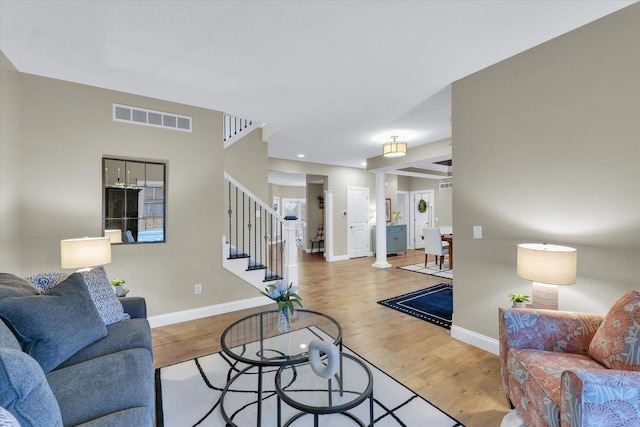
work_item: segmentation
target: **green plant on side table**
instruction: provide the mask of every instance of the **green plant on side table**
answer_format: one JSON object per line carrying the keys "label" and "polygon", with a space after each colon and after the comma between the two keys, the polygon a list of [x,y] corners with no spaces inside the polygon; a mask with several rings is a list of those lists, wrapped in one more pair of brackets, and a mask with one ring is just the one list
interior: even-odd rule
{"label": "green plant on side table", "polygon": [[118,296],[125,296],[128,291],[124,289],[123,285],[127,282],[123,279],[117,278],[110,281],[110,282],[114,289],[115,294]]}
{"label": "green plant on side table", "polygon": [[516,308],[526,308],[526,303],[529,302],[529,297],[528,295],[512,293],[509,296],[511,300],[513,303],[513,307]]}

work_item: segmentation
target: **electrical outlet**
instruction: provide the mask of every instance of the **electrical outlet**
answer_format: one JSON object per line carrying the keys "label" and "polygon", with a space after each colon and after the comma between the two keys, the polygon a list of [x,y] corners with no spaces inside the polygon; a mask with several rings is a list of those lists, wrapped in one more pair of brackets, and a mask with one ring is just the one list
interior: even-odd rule
{"label": "electrical outlet", "polygon": [[202,285],[200,284],[195,284],[194,289],[194,293],[197,295],[202,293]]}

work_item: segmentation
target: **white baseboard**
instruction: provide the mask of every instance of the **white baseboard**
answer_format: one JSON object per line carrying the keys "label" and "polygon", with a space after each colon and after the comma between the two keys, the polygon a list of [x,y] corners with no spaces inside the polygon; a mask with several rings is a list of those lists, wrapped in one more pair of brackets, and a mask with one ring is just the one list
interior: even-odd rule
{"label": "white baseboard", "polygon": [[349,260],[350,259],[348,255],[343,255],[339,256],[335,256],[325,259],[329,262],[332,262]]}
{"label": "white baseboard", "polygon": [[454,325],[451,329],[451,337],[458,340],[466,343],[499,356],[499,341],[466,329]]}
{"label": "white baseboard", "polygon": [[265,305],[272,304],[272,300],[264,296],[257,297],[209,306],[186,310],[148,317],[151,328],[154,328],[168,325],[197,319],[226,313]]}

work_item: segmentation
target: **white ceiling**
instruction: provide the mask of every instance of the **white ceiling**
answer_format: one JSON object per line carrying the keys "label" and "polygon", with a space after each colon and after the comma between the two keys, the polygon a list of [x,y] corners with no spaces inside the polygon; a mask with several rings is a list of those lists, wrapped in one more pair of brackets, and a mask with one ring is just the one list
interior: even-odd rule
{"label": "white ceiling", "polygon": [[50,1],[0,0],[0,48],[20,71],[219,110],[279,127],[279,131],[269,138],[269,156],[299,160],[297,154],[305,154],[303,161],[359,167],[363,160],[381,154],[381,144],[396,134],[409,142],[409,148],[451,136],[450,117],[450,84],[454,81],[635,2],[631,1],[479,1]]}

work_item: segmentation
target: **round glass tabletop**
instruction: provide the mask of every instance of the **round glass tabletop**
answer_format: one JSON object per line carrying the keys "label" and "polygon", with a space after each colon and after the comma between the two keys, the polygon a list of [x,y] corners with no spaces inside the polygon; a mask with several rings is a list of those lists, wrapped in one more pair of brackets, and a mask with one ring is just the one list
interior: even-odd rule
{"label": "round glass tabletop", "polygon": [[278,331],[278,311],[274,310],[255,314],[244,318],[230,325],[224,332],[221,339],[221,345],[224,352],[234,359],[251,365],[266,366],[282,366],[300,363],[308,361],[308,345],[313,340],[321,340],[340,345],[342,340],[342,333],[340,325],[332,318],[324,314],[308,310],[296,310],[291,317],[290,331],[282,333]]}

